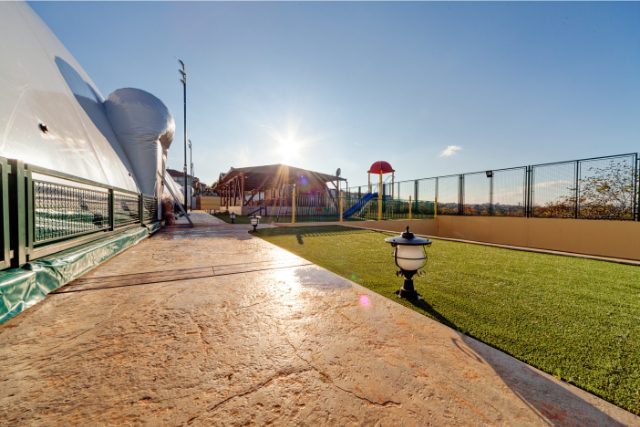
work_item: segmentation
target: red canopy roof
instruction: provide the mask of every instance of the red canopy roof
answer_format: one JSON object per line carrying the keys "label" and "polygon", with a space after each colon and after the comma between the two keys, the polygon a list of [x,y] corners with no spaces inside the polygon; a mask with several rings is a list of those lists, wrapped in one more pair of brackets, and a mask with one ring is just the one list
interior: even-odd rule
{"label": "red canopy roof", "polygon": [[383,174],[395,172],[394,170],[388,162],[384,161],[377,161],[373,163],[369,169],[368,173]]}

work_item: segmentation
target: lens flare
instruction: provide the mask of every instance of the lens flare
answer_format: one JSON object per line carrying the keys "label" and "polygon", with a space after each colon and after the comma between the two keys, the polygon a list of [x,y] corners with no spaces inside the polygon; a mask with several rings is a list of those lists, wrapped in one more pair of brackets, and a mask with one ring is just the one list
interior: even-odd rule
{"label": "lens flare", "polygon": [[371,304],[371,302],[368,296],[369,295],[360,295],[359,298],[359,302],[361,306],[365,307],[369,307]]}

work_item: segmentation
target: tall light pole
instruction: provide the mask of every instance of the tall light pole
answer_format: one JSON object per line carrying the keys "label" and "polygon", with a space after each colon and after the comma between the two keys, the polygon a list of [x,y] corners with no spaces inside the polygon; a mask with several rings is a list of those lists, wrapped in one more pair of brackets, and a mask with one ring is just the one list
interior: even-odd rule
{"label": "tall light pole", "polygon": [[177,59],[181,67],[178,71],[180,72],[181,76],[180,80],[183,86],[184,129],[184,163],[183,167],[184,181],[184,208],[186,212],[188,208],[187,201],[188,196],[187,193],[187,119],[186,88],[186,84],[187,76],[184,62],[180,59]]}
{"label": "tall light pole", "polygon": [[[190,174],[192,178],[191,185],[192,189],[194,185],[194,166],[192,158],[192,143],[190,139],[188,141],[189,152],[190,166]],[[193,210],[193,193],[190,202],[191,210]]]}

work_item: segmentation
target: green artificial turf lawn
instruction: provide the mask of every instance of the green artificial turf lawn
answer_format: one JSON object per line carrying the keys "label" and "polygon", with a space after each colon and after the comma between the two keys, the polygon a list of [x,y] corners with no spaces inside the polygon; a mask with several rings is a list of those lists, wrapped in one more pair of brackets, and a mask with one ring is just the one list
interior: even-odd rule
{"label": "green artificial turf lawn", "polygon": [[391,247],[382,240],[392,234],[335,226],[262,229],[256,235],[376,292],[480,340],[548,373],[576,385],[636,414],[640,414],[640,267],[571,257],[534,253],[480,245],[438,240],[429,248],[426,275],[414,278],[416,288],[425,300],[414,304],[396,297],[394,293],[402,284],[402,279],[397,277]]}
{"label": "green artificial turf lawn", "polygon": [[[250,217],[245,215],[236,215],[235,224],[250,224]],[[228,213],[224,212],[226,213],[218,213],[214,214],[214,216],[228,223],[231,223],[231,221]]]}

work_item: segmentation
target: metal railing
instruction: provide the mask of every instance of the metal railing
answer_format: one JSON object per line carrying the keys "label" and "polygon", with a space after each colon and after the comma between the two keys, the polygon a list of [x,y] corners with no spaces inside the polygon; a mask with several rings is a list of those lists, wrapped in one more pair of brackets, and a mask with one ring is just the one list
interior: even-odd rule
{"label": "metal railing", "polygon": [[146,195],[142,195],[142,199],[143,207],[142,205],[143,216],[142,216],[144,223],[150,223],[156,221],[158,218],[158,202],[156,197]]}
{"label": "metal railing", "polygon": [[[383,206],[397,206],[392,203],[399,200],[407,204],[410,195],[414,219],[422,212],[426,215],[433,215],[434,204],[439,215],[499,216],[625,220],[640,221],[639,171],[640,167],[637,153],[626,154],[535,165],[404,181],[393,184],[383,184]],[[346,194],[359,197],[367,192],[367,186],[350,187]],[[372,200],[367,208],[367,217],[377,218],[377,200]],[[394,218],[395,213],[383,214],[384,219]],[[372,191],[377,193],[378,185],[372,185]],[[382,211],[387,212],[388,208],[384,207]]]}
{"label": "metal railing", "polygon": [[158,204],[156,198],[122,189],[52,170],[0,157],[0,226],[3,235],[0,241],[0,269],[18,267],[31,260],[120,231],[127,227],[144,225],[158,220]]}
{"label": "metal railing", "polygon": [[135,193],[121,190],[113,191],[113,201],[114,223],[115,227],[139,223],[141,218],[140,199],[141,196]]}

